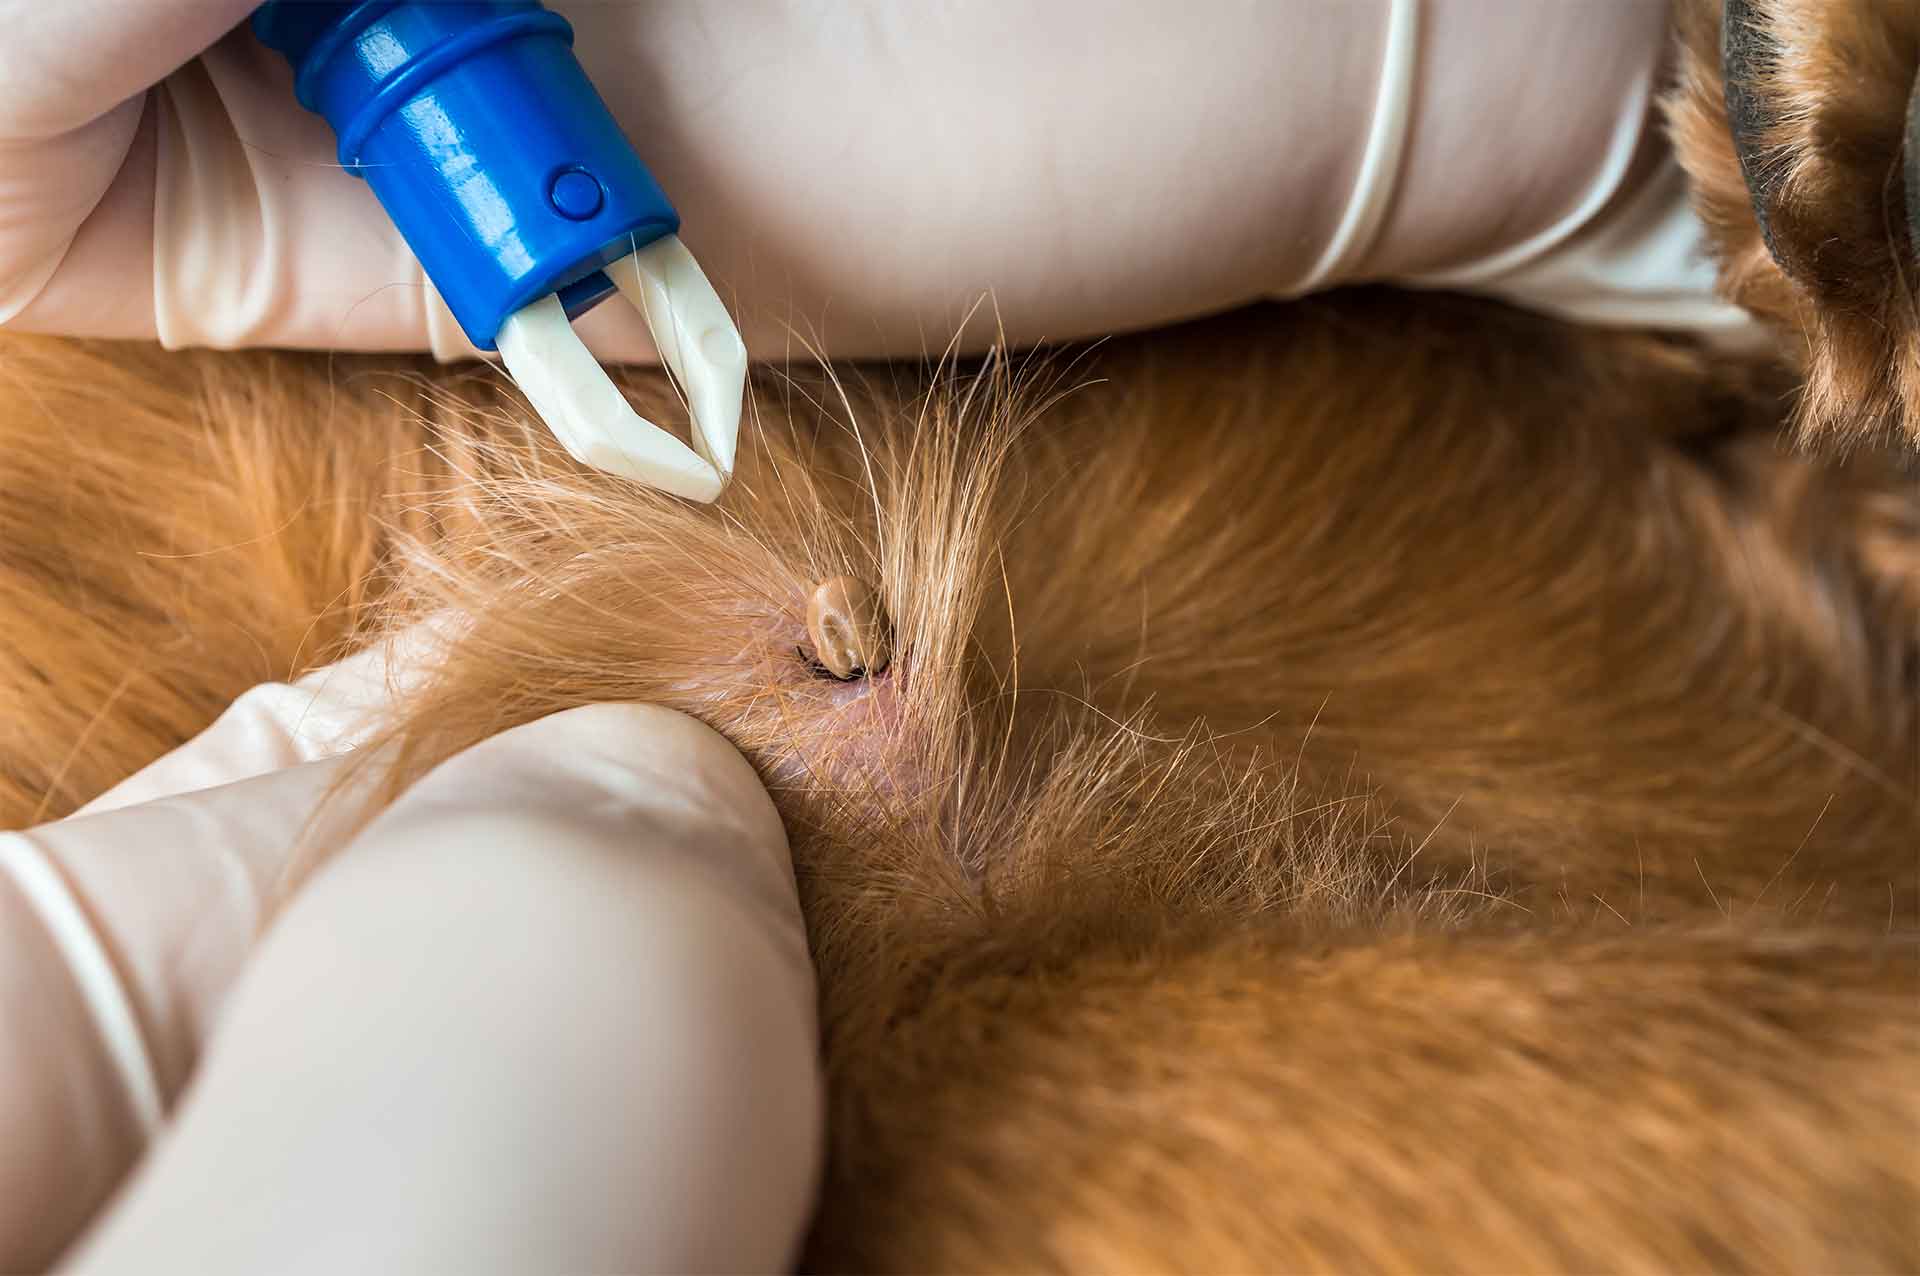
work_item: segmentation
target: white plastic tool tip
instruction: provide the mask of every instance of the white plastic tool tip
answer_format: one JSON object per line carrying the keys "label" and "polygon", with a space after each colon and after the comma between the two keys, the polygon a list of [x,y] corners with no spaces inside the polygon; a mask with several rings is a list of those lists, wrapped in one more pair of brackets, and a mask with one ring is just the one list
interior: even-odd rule
{"label": "white plastic tool tip", "polygon": [[692,255],[676,235],[664,236],[605,268],[622,295],[642,313],[664,364],[678,381],[686,397],[694,428],[695,447],[724,477],[732,475],[747,369],[747,353],[730,315]]}
{"label": "white plastic tool tip", "polygon": [[506,319],[496,339],[503,361],[523,393],[569,453],[588,466],[703,503],[717,499],[733,471],[746,374],[746,353],[732,319],[696,262],[676,236],[665,236],[605,268],[622,295],[638,308],[649,326],[662,361],[685,393],[691,418],[694,449],[636,412],[574,332],[557,297],[547,295]]}

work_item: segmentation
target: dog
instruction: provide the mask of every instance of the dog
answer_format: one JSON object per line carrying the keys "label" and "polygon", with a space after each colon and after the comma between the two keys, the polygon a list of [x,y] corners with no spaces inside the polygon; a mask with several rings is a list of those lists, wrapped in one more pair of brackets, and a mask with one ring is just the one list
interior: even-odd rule
{"label": "dog", "polygon": [[[1667,108],[1733,297],[1797,334],[1785,362],[1712,350],[1673,335],[1585,330],[1483,301],[1362,289],[1089,348],[905,368],[760,371],[734,483],[716,510],[690,507],[573,465],[494,374],[397,359],[215,354],[6,338],[0,557],[0,807],[12,825],[58,816],[196,731],[247,685],[318,665],[426,614],[468,621],[390,731],[388,792],[502,728],[593,700],[660,701],[721,729],[760,770],[787,822],[821,984],[832,1142],[808,1270],[1911,1269],[1920,1264],[1920,946],[1920,531],[1912,247],[1896,209],[1899,145],[1919,18],[1809,0],[1757,0],[1732,15],[1783,47],[1856,51],[1743,80],[1770,108],[1755,186],[1727,113],[1720,7],[1688,0],[1676,16],[1681,65]],[[806,616],[817,583],[843,577],[869,585],[887,629],[887,667],[837,676]],[[631,372],[626,387],[644,413],[673,402],[660,375]]]}

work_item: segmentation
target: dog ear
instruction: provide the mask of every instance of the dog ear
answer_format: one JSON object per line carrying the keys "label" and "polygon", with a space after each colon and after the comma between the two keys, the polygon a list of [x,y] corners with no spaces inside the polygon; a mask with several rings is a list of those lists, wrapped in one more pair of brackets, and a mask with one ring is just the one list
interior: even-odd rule
{"label": "dog ear", "polygon": [[1838,451],[1889,438],[1920,446],[1920,147],[1920,86],[1920,6],[1847,0],[1676,0],[1678,71],[1663,103],[1677,155],[1688,173],[1726,296],[1791,333],[1784,348],[1805,378],[1791,427],[1800,442]]}
{"label": "dog ear", "polygon": [[1920,267],[1920,69],[1917,69],[1909,99],[1907,125],[1904,140],[1904,158],[1906,197],[1910,244],[1916,258],[1916,265]]}
{"label": "dog ear", "polygon": [[1779,262],[1770,209],[1781,177],[1777,169],[1769,170],[1763,159],[1767,136],[1777,121],[1777,112],[1770,108],[1767,98],[1757,90],[1757,80],[1763,69],[1778,62],[1779,46],[1762,24],[1757,21],[1752,0],[1726,0],[1721,23],[1721,62],[1727,123],[1740,169],[1751,198],[1754,216],[1769,253]]}
{"label": "dog ear", "polygon": [[[1808,66],[1809,49],[1825,55],[1834,63],[1827,75],[1841,77],[1849,60],[1839,21],[1822,31],[1817,4],[1798,14],[1760,0],[1725,0],[1721,13],[1720,58],[1727,129],[1763,244],[1780,268],[1804,288],[1856,298],[1882,286],[1885,281],[1848,279],[1834,266],[1860,264],[1848,255],[1835,262],[1805,240],[1824,240],[1823,228],[1800,226],[1788,204],[1824,194],[1823,187],[1840,179],[1833,169],[1871,168],[1869,151],[1880,150],[1850,136],[1860,122],[1843,118],[1849,104],[1835,104],[1807,91],[1822,75]],[[1904,223],[1908,261],[1891,265],[1920,266],[1920,67],[1916,67],[1906,101],[1904,129],[1893,119],[1884,141],[1898,146],[1905,181],[1889,181],[1881,194],[1885,204],[1902,203],[1905,211],[1885,206],[1887,237],[1897,241]],[[1819,173],[1807,171],[1807,160],[1824,154]],[[1809,45],[1806,50],[1785,47],[1796,36]],[[1882,99],[1889,116],[1895,102]],[[1783,214],[1793,226],[1781,227]],[[1837,86],[1830,97],[1843,96]]]}

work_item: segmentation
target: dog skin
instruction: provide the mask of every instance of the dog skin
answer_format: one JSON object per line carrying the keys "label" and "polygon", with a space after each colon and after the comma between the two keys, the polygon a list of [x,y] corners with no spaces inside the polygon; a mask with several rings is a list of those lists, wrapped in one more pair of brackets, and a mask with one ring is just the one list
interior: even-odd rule
{"label": "dog skin", "polygon": [[[1819,364],[1787,371],[1660,336],[1585,331],[1484,303],[1370,291],[1298,302],[1082,351],[956,367],[757,374],[737,479],[717,509],[693,508],[573,466],[493,375],[397,360],[191,354],[13,338],[0,345],[0,544],[0,817],[15,825],[60,815],[198,729],[249,684],[321,664],[388,628],[449,609],[472,622],[394,728],[395,786],[501,728],[591,700],[653,700],[694,713],[733,739],[764,776],[788,824],[820,978],[831,1108],[829,1172],[804,1265],[818,1270],[1910,1270],[1919,1265],[1920,993],[1920,497],[1903,453],[1873,448],[1875,406],[1817,410]],[[823,669],[806,621],[818,584],[840,576],[871,585],[891,626],[885,670],[845,682]],[[1704,202],[1736,183],[1758,239],[1736,156],[1683,146]],[[1844,462],[1786,454],[1777,439],[1788,426],[1850,433]],[[659,376],[630,375],[642,412],[672,404]],[[1768,311],[1821,334],[1825,300]]]}

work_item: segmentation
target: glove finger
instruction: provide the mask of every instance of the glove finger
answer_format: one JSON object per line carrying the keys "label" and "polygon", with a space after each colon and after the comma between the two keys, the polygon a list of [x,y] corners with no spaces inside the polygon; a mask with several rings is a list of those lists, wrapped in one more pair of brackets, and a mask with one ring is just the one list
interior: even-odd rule
{"label": "glove finger", "polygon": [[[149,3],[142,0],[66,0],[56,4],[0,3],[0,103],[0,323],[28,309],[61,266],[82,224],[102,202],[126,163],[140,126],[146,89],[205,49],[247,15],[249,0]],[[69,299],[65,310],[82,311],[97,308],[90,294],[104,290],[124,299],[129,280],[123,277],[96,279],[94,288]],[[143,242],[111,244],[112,254],[130,271],[150,260]],[[87,328],[119,326],[73,314],[69,317]],[[136,229],[141,242],[150,238],[150,218]]]}
{"label": "glove finger", "polygon": [[[53,1260],[141,1154],[192,1072],[202,1042],[252,946],[281,866],[306,837],[345,836],[308,824],[346,763],[337,758],[167,800],[0,835],[0,1129],[0,1268],[37,1271]],[[324,809],[344,819],[350,803]]]}
{"label": "glove finger", "polygon": [[[164,1106],[183,1087],[212,1019],[257,933],[282,871],[296,851],[345,835],[353,802],[324,803],[343,777],[348,759],[340,757],[287,768],[233,783],[0,835],[0,854],[19,877],[30,875],[35,860],[50,866],[87,923],[139,1031],[130,1053],[143,1049],[152,1084],[132,1075],[129,1086],[153,1089]],[[100,1004],[112,1013],[113,988],[96,989]],[[87,959],[83,933],[72,955]],[[88,978],[83,961],[75,967],[77,978]],[[60,906],[55,893],[48,917]],[[119,1030],[103,1024],[103,1037]]]}
{"label": "glove finger", "polygon": [[15,142],[46,140],[73,132],[148,88],[214,44],[227,31],[244,21],[256,0],[67,0],[51,5],[32,0],[13,0],[0,6],[0,21],[8,35],[0,45],[0,141]]}
{"label": "glove finger", "polygon": [[49,925],[42,908],[15,879],[7,839],[0,839],[0,1131],[0,1271],[45,1271],[142,1152],[149,1124],[110,1051],[103,1048],[97,1012],[81,983],[72,976],[71,958]]}
{"label": "glove finger", "polygon": [[365,830],[289,907],[244,975],[174,1130],[75,1261],[73,1270],[760,1270],[789,1263],[805,1221],[818,1162],[821,1113],[813,992],[785,840],[770,800],[745,761],[710,729],[658,707],[606,705],[567,712],[503,734],[436,769]]}

